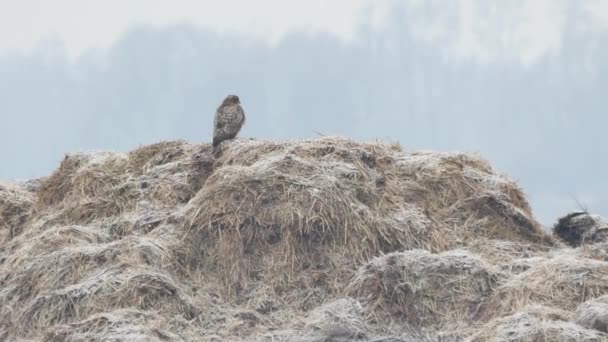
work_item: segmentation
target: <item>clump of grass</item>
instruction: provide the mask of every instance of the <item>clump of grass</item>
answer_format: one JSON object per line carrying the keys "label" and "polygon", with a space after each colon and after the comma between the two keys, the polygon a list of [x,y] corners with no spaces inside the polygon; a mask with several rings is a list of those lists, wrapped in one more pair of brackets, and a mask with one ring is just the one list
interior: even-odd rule
{"label": "clump of grass", "polygon": [[347,289],[347,293],[365,301],[367,311],[377,317],[378,321],[395,318],[404,319],[410,324],[420,326],[453,324],[465,326],[471,325],[476,319],[478,307],[499,283],[504,275],[491,265],[486,263],[477,256],[463,250],[456,250],[435,254],[422,250],[411,250],[411,251],[391,253],[381,257],[377,257],[358,270]]}
{"label": "clump of grass", "polygon": [[86,224],[97,220],[120,215],[132,211],[144,201],[156,208],[163,209],[188,202],[200,188],[211,171],[212,162],[204,149],[179,141],[171,141],[143,147],[127,154],[110,152],[82,153],[65,156],[58,170],[42,182],[37,207],[51,213],[56,221],[63,224]]}
{"label": "clump of grass", "polygon": [[0,182],[0,242],[12,239],[21,234],[24,226],[31,216],[35,214],[34,202],[36,201],[36,195],[25,188],[16,184]]}
{"label": "clump of grass", "polygon": [[499,317],[506,314],[511,314],[530,305],[542,305],[569,311],[573,311],[581,303],[591,298],[597,297],[608,293],[608,263],[601,261],[576,257],[575,254],[562,254],[535,263],[527,270],[510,278],[495,290],[485,305],[484,312],[484,317]]}
{"label": "clump of grass", "polygon": [[597,330],[608,334],[608,294],[600,297],[592,299],[578,306],[575,313],[575,319],[576,323],[584,327]]}
{"label": "clump of grass", "polygon": [[569,320],[566,313],[551,308],[535,306],[537,307],[526,308],[507,316],[497,318],[491,321],[484,326],[469,339],[466,341],[475,342],[491,341],[502,342],[545,342],[562,341],[566,342],[587,341],[594,342],[607,341],[608,335],[595,330],[588,329]]}

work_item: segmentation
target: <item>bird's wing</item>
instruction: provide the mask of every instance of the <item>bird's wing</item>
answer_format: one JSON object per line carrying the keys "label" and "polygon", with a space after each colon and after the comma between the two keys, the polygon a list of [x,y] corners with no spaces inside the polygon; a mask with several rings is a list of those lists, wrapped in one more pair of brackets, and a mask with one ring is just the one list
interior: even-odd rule
{"label": "bird's wing", "polygon": [[245,114],[243,109],[241,105],[238,105],[237,107],[238,115],[240,118],[240,125],[243,125],[245,122]]}
{"label": "bird's wing", "polygon": [[219,122],[219,109],[218,109],[215,111],[213,123],[214,127],[218,127],[217,126]]}

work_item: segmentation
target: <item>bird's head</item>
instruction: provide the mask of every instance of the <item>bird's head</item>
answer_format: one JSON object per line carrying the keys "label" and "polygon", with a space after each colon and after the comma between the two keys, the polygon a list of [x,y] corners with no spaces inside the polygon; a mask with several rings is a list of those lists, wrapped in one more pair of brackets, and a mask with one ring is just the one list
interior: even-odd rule
{"label": "bird's head", "polygon": [[227,105],[240,104],[240,100],[238,96],[236,95],[228,95],[224,100],[222,104],[223,105]]}

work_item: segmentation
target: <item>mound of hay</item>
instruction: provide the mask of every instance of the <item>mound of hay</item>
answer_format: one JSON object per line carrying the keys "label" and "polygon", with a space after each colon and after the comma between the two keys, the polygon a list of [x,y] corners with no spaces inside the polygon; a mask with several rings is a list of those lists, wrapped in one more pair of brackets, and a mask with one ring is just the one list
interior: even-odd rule
{"label": "mound of hay", "polygon": [[[524,195],[514,182],[498,174],[483,160],[476,156],[462,153],[405,153],[396,146],[360,143],[336,137],[293,142],[275,143],[264,141],[234,142],[216,163],[214,172],[184,210],[194,259],[205,260],[206,271],[216,273],[234,294],[246,289],[250,280],[257,278],[267,284],[273,284],[278,292],[290,287],[286,280],[297,279],[296,283],[306,287],[325,286],[331,292],[340,287],[345,274],[374,255],[405,249],[419,248],[439,252],[482,237],[548,244],[553,243],[533,218]],[[315,274],[318,279],[302,276],[304,271]]]}
{"label": "mound of hay", "polygon": [[34,194],[23,187],[13,184],[0,182],[0,242],[13,238],[21,233],[24,225],[33,214],[34,206],[34,202],[36,198]]}
{"label": "mound of hay", "polygon": [[[395,145],[356,142],[338,137],[289,142],[231,141],[217,160],[212,157],[210,144],[195,145],[180,141],[161,142],[126,153],[105,152],[69,154],[51,176],[19,185],[1,185],[0,198],[0,339],[61,340],[248,340],[347,339],[353,336],[375,341],[383,333],[406,340],[434,340],[440,333],[422,331],[433,322],[470,322],[478,305],[507,274],[464,251],[444,251],[473,245],[480,239],[504,241],[504,249],[488,247],[482,255],[508,254],[509,242],[535,253],[555,243],[535,221],[522,191],[513,181],[495,171],[479,156],[462,153],[405,152]],[[347,293],[356,296],[343,302],[365,301],[365,313],[376,312],[375,321],[335,304],[355,274]],[[416,330],[386,328],[378,319],[380,306],[414,324]],[[396,283],[396,279],[407,280],[407,285]],[[304,322],[299,329],[294,322]],[[378,283],[393,287],[381,288]]]}
{"label": "mound of hay", "polygon": [[498,317],[505,314],[511,314],[528,306],[537,304],[569,311],[574,311],[579,303],[608,293],[608,262],[581,258],[573,254],[563,254],[533,263],[530,268],[523,272],[510,278],[493,292],[483,310],[485,318]]}
{"label": "mound of hay", "polygon": [[606,295],[598,298],[595,298],[580,305],[579,306],[576,311],[576,323],[584,327],[597,330],[608,334],[608,296]]}
{"label": "mound of hay", "polygon": [[61,224],[86,224],[96,220],[120,215],[135,210],[142,201],[152,205],[156,208],[166,208],[185,203],[195,195],[211,170],[211,162],[208,151],[182,141],[160,143],[143,147],[127,154],[106,152],[84,153],[66,155],[58,170],[42,182],[37,206],[53,213],[54,222]]}
{"label": "mound of hay", "polygon": [[471,342],[485,342],[489,341],[500,342],[552,342],[556,341],[565,342],[577,342],[582,341],[595,342],[606,341],[608,336],[597,331],[588,329],[567,320],[564,313],[545,307],[528,308],[509,316],[493,320],[487,324],[478,332],[466,341]]}
{"label": "mound of hay", "polygon": [[592,215],[586,212],[575,212],[560,218],[553,228],[553,234],[571,246],[576,247],[586,244],[591,244],[601,242],[608,242],[608,221],[598,215]]}
{"label": "mound of hay", "polygon": [[[43,231],[32,238],[24,234],[11,241],[8,247],[11,251],[0,266],[0,321],[8,323],[7,331],[14,336],[40,337],[50,327],[85,321],[99,313],[125,308],[131,308],[144,311],[162,310],[166,316],[192,319],[202,312],[196,306],[197,301],[208,300],[205,295],[196,296],[191,287],[185,286],[184,280],[176,278],[174,271],[174,258],[172,250],[179,245],[179,238],[166,233],[159,229],[142,236],[133,235],[114,241],[108,230],[100,226],[74,226],[54,226]],[[207,308],[214,307],[207,303]]]}
{"label": "mound of hay", "polygon": [[412,250],[405,252],[397,252],[375,258],[366,265],[360,268],[347,290],[348,293],[364,300],[368,311],[379,316],[378,320],[386,319],[386,316],[403,318],[413,325],[449,324],[468,325],[474,320],[478,306],[497,284],[502,275],[493,267],[485,263],[477,256],[462,250],[456,250],[435,254],[422,250]]}

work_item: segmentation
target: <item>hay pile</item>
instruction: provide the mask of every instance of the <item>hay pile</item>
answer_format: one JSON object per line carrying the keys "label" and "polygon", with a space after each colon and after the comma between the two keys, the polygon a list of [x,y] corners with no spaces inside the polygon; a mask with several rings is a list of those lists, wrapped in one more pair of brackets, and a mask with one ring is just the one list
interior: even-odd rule
{"label": "hay pile", "polygon": [[85,224],[101,219],[120,216],[128,212],[146,208],[158,210],[175,208],[176,205],[185,203],[195,195],[210,171],[211,161],[206,148],[188,144],[182,141],[160,143],[143,147],[127,154],[104,152],[67,155],[56,172],[43,182],[38,195],[38,207],[45,210],[53,224]]}
{"label": "hay pile", "polygon": [[193,247],[192,256],[197,260],[208,260],[206,272],[217,275],[232,295],[248,290],[251,279],[257,279],[273,287],[273,291],[293,293],[295,289],[320,288],[323,296],[334,293],[345,285],[343,279],[359,265],[377,254],[415,248],[436,251],[447,250],[481,238],[491,238],[548,245],[554,244],[533,218],[528,204],[523,194],[514,182],[498,174],[481,158],[463,153],[402,152],[397,145],[365,144],[339,139],[326,138],[293,143],[271,143],[260,141],[233,144],[215,165],[216,169],[199,192],[185,207],[186,227]]}
{"label": "hay pile", "polygon": [[574,314],[581,303],[608,294],[607,263],[595,250],[566,248],[545,233],[535,219],[523,192],[511,179],[494,171],[480,156],[464,153],[404,152],[398,145],[359,142],[332,137],[309,140],[280,142],[235,140],[224,145],[217,159],[212,158],[210,145],[173,141],[144,146],[128,153],[96,152],[69,154],[51,176],[22,184],[0,184],[0,340],[84,341],[89,340],[217,341],[451,341],[497,333],[535,304],[567,313],[544,323],[583,336],[605,336]]}
{"label": "hay pile", "polygon": [[437,325],[444,326],[455,323],[467,326],[474,321],[479,306],[504,276],[496,268],[486,263],[477,256],[462,250],[454,250],[435,255],[425,250],[411,250],[406,252],[397,252],[375,258],[357,271],[352,282],[346,289],[349,294],[362,299],[370,312],[379,316],[375,320],[389,320],[396,317],[404,320],[415,326],[420,325]]}

